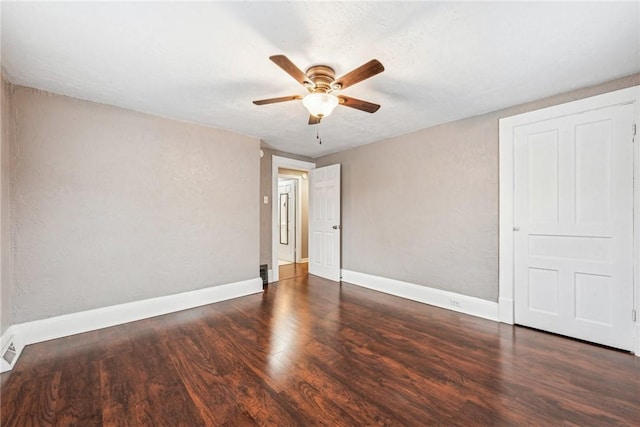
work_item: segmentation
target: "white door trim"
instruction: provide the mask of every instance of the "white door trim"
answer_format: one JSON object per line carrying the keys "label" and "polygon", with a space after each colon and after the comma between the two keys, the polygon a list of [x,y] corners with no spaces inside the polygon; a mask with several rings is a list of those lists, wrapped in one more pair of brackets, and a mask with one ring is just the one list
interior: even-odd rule
{"label": "white door trim", "polygon": [[278,207],[276,203],[278,199],[278,172],[279,168],[303,170],[309,171],[316,168],[315,163],[303,161],[272,155],[272,194],[271,198],[272,212],[272,259],[271,263],[272,275],[272,282],[279,281],[278,254],[279,239],[277,239],[278,223],[278,218],[277,211]]}
{"label": "white door trim", "polygon": [[[513,237],[514,217],[514,127],[556,117],[623,104],[634,104],[635,123],[640,127],[640,85],[551,107],[499,119],[499,312],[500,322],[514,324],[514,241]],[[640,232],[640,185],[634,184],[634,308],[637,314],[634,326],[634,353],[640,357]],[[636,135],[634,147],[634,183],[640,178],[640,150],[637,146],[640,142],[640,135]]]}
{"label": "white door trim", "polygon": [[287,178],[288,179],[297,181],[296,198],[296,225],[295,246],[296,244],[295,261],[297,263],[301,263],[302,241],[302,178],[301,176],[285,174],[279,174],[279,177]]}

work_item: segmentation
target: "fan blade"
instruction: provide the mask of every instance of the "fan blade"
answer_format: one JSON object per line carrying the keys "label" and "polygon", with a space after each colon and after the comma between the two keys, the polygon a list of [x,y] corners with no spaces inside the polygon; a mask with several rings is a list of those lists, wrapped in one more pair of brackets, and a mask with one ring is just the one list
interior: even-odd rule
{"label": "fan blade", "polygon": [[378,60],[374,59],[365,64],[338,78],[332,83],[332,87],[339,85],[339,90],[344,89],[355,84],[371,77],[384,71],[384,67]]}
{"label": "fan blade", "polygon": [[321,118],[319,118],[313,115],[310,115],[308,124],[311,125],[315,125],[320,123],[321,122]]}
{"label": "fan blade", "polygon": [[290,75],[297,81],[306,87],[313,89],[315,85],[304,72],[303,72],[292,62],[284,55],[275,55],[268,58],[271,60],[277,65]]}
{"label": "fan blade", "polygon": [[341,95],[338,98],[341,105],[352,108],[364,111],[369,113],[373,113],[377,111],[380,107],[380,105],[361,100]]}
{"label": "fan blade", "polygon": [[302,99],[302,96],[296,95],[292,96],[289,96],[274,98],[265,99],[261,100],[256,100],[252,102],[256,105],[262,105],[276,103],[290,101],[298,100]]}

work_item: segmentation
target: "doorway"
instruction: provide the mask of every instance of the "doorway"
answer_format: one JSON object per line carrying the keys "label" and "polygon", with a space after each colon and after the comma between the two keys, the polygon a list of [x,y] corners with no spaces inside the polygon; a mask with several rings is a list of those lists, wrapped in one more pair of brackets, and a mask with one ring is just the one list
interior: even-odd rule
{"label": "doorway", "polygon": [[298,241],[297,236],[300,226],[301,218],[297,211],[297,207],[301,205],[297,197],[299,193],[298,184],[298,180],[284,177],[279,174],[278,193],[278,220],[279,228],[278,237],[279,241],[278,262],[279,266],[296,263],[301,249],[301,242]]}
{"label": "doorway", "polygon": [[315,168],[315,164],[311,163],[277,156],[273,156],[272,167],[273,199],[272,222],[273,226],[272,239],[272,268],[270,281],[274,282],[282,279],[302,276],[306,276],[308,269],[308,216],[309,194],[309,171]]}
{"label": "doorway", "polygon": [[278,259],[279,280],[302,276],[308,273],[308,210],[309,200],[308,171],[285,168],[278,168],[278,238],[279,242]]}

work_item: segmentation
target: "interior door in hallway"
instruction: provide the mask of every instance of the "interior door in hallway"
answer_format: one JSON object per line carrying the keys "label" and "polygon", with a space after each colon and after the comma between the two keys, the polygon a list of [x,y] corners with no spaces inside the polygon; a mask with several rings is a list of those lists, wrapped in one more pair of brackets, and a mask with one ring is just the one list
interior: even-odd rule
{"label": "interior door in hallway", "polygon": [[514,226],[515,319],[516,323],[614,347],[631,350],[633,346],[633,164],[634,152],[632,139],[633,105],[626,104],[571,114],[516,127],[514,133]]}
{"label": "interior door in hallway", "polygon": [[341,238],[340,207],[341,198],[340,185],[341,169],[339,164],[310,170],[309,219],[309,273],[335,281],[340,281]]}
{"label": "interior door in hallway", "polygon": [[281,181],[278,186],[279,220],[279,237],[280,241],[279,250],[279,260],[290,262],[295,262],[295,253],[296,247],[295,243],[296,213],[296,180]]}

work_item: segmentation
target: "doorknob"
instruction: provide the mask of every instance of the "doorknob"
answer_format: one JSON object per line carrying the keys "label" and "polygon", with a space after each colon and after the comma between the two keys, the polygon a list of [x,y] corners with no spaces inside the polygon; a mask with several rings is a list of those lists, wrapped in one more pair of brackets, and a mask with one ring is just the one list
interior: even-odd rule
{"label": "doorknob", "polygon": [[338,230],[336,229],[341,229],[341,225],[333,225],[333,227],[331,228]]}

